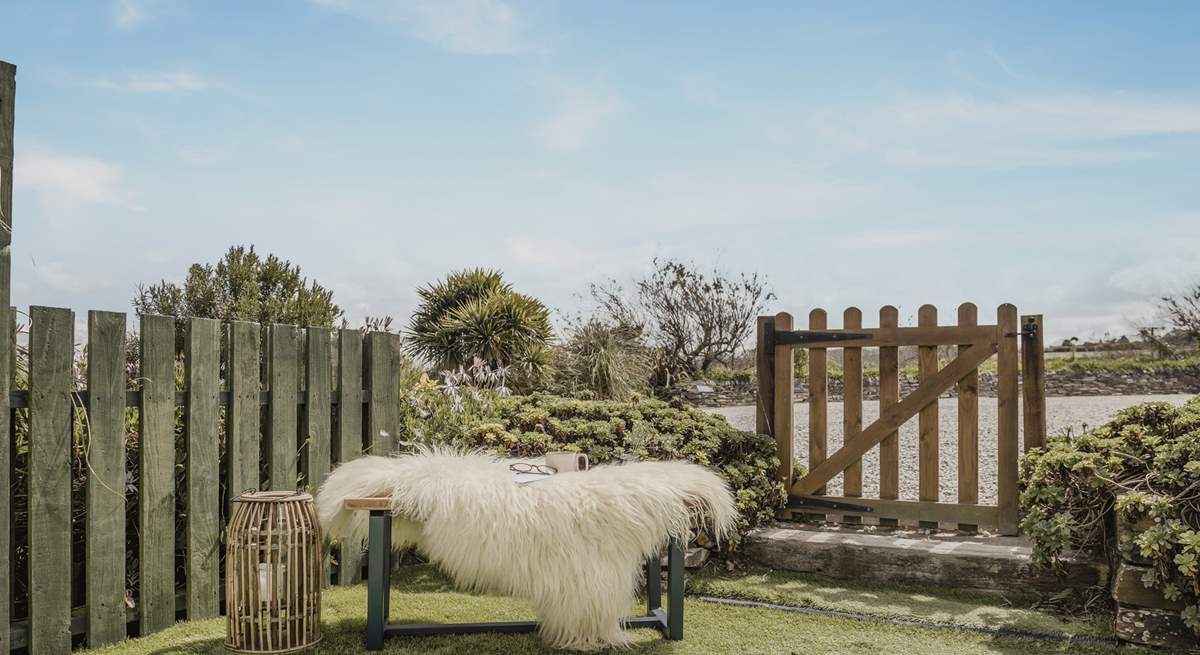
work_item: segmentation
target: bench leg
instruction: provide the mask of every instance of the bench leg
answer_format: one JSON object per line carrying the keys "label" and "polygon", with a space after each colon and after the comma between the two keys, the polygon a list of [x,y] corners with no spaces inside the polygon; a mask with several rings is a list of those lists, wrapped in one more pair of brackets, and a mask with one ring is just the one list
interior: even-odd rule
{"label": "bench leg", "polygon": [[369,516],[367,627],[366,648],[372,651],[383,650],[385,630],[389,616],[389,601],[391,561],[391,512],[372,509]]}
{"label": "bench leg", "polygon": [[669,549],[668,568],[668,591],[669,599],[667,633],[667,640],[681,640],[683,636],[684,598],[684,545],[682,541],[676,539],[671,542]]}
{"label": "bench leg", "polygon": [[652,615],[656,612],[654,611],[662,608],[662,581],[661,579],[662,569],[660,556],[656,555],[647,559],[646,566],[646,580],[647,614]]}

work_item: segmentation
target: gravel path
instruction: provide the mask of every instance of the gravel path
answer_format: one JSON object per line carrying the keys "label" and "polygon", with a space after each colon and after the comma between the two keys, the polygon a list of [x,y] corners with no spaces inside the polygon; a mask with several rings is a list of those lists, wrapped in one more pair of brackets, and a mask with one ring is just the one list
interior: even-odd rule
{"label": "gravel path", "polygon": [[[1121,409],[1147,401],[1163,401],[1179,405],[1190,399],[1191,395],[1158,395],[1150,396],[1056,397],[1047,398],[1048,433],[1053,435],[1069,428],[1077,433],[1087,426],[1096,426],[1108,421]],[[940,442],[939,446],[941,502],[955,502],[957,498],[957,400],[944,398],[939,401]],[[979,483],[980,502],[990,504],[996,503],[996,402],[994,398],[979,398],[979,438],[980,442]],[[916,500],[918,487],[918,422],[915,417],[902,426],[900,432],[900,495],[902,499]],[[807,466],[808,404],[797,401],[794,411],[794,424],[796,428],[796,457]],[[735,406],[708,410],[723,416],[737,429],[754,430],[755,416],[754,406]],[[841,402],[830,402],[828,406],[828,453],[841,447],[843,412]],[[874,448],[864,458],[863,497],[878,497],[878,448]],[[864,404],[864,426],[878,418],[878,402],[867,400]],[[831,495],[841,495],[842,484],[840,475],[830,481],[827,492]]]}

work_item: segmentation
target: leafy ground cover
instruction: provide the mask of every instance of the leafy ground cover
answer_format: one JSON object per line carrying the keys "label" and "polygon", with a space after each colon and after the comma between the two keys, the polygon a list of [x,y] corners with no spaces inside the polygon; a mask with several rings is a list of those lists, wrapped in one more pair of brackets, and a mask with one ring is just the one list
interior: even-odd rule
{"label": "leafy ground cover", "polygon": [[[1040,653],[1116,655],[1149,652],[1094,643],[1073,643],[824,616],[752,607],[733,607],[691,599],[685,611],[685,641],[665,642],[654,630],[635,630],[636,642],[630,652],[638,655],[833,654],[957,653],[964,654],[1002,653],[1012,655]],[[767,600],[776,603],[862,610],[898,617],[908,616],[963,621],[965,626],[1023,626],[1027,629],[1070,634],[1057,619],[1039,621],[1032,612],[990,604],[974,604],[968,599],[890,587],[847,587],[784,574],[758,572],[738,578],[710,574],[693,577],[693,592]],[[429,566],[408,566],[396,576],[392,595],[393,621],[446,622],[516,620],[530,617],[530,608],[518,601],[453,591],[446,580]],[[85,652],[92,655],[222,654],[225,624],[223,619],[180,623],[155,635]],[[392,639],[387,644],[386,653],[437,653],[445,655],[536,654],[556,652],[542,646],[535,635],[484,635]],[[324,595],[324,640],[312,653],[345,654],[364,652],[362,639],[365,622],[365,585],[329,589]],[[878,598],[867,597],[868,589],[876,589]],[[1094,628],[1080,628],[1080,635]]]}

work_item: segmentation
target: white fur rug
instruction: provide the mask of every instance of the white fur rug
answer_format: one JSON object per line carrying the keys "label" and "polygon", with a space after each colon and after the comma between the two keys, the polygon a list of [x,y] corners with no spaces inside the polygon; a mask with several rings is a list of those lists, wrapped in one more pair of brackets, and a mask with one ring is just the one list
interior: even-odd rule
{"label": "white fur rug", "polygon": [[629,643],[620,621],[630,611],[646,558],[661,552],[673,536],[687,541],[694,521],[720,540],[733,528],[736,512],[732,495],[721,477],[700,466],[684,462],[643,462],[597,467],[585,472],[565,473],[524,485],[514,483],[508,465],[514,462],[482,454],[433,449],[394,457],[367,456],[342,465],[329,476],[317,494],[316,504],[324,528],[331,539],[360,544],[367,534],[367,512],[345,512],[342,500],[352,497],[391,497],[393,512],[393,547],[414,546],[451,576],[458,585],[474,591],[518,597],[530,601],[540,616],[542,640],[555,647],[587,650]]}

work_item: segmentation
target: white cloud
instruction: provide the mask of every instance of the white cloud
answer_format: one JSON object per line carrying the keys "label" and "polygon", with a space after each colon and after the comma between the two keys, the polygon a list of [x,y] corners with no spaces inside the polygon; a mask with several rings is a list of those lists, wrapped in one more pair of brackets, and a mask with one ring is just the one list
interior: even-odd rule
{"label": "white cloud", "polygon": [[84,271],[72,271],[60,262],[50,262],[46,263],[34,263],[33,269],[38,278],[51,289],[57,291],[81,294],[91,293],[104,290],[112,285],[111,277],[101,272],[91,269]]}
{"label": "white cloud", "polygon": [[165,93],[194,92],[207,90],[215,86],[214,82],[201,76],[185,71],[162,71],[158,72],[138,72],[128,73],[121,79],[105,78],[93,82],[93,86],[108,89],[144,93]]}
{"label": "white cloud", "polygon": [[51,213],[73,210],[86,205],[108,205],[134,211],[142,210],[123,186],[124,171],[118,164],[94,158],[65,154],[35,147],[19,149],[15,163],[14,186],[17,190],[25,189],[33,192]]}
{"label": "white cloud", "polygon": [[530,49],[525,17],[510,4],[499,0],[310,0],[314,5],[369,20],[393,23],[403,26],[411,35],[448,51],[467,54],[510,54]]}
{"label": "white cloud", "polygon": [[595,255],[595,251],[585,250],[568,241],[557,238],[544,238],[525,236],[515,236],[504,239],[504,246],[506,254],[520,264],[555,270],[583,266]]}
{"label": "white cloud", "polygon": [[113,4],[113,21],[116,28],[123,31],[134,31],[147,21],[149,16],[147,9],[142,2],[135,0],[116,0]]}
{"label": "white cloud", "polygon": [[812,114],[807,122],[809,132],[825,142],[848,151],[862,153],[899,167],[978,167],[1001,168],[1071,166],[1149,159],[1156,155],[1152,145],[1114,142],[1141,137],[1200,133],[1200,99],[1123,95],[1016,94],[1002,99],[979,99],[958,94],[904,98],[865,110],[829,109]]}
{"label": "white cloud", "polygon": [[551,115],[534,129],[537,137],[548,149],[563,152],[574,152],[587,145],[598,131],[612,118],[626,109],[624,102],[615,95],[581,87],[562,88],[558,94],[557,107]]}

